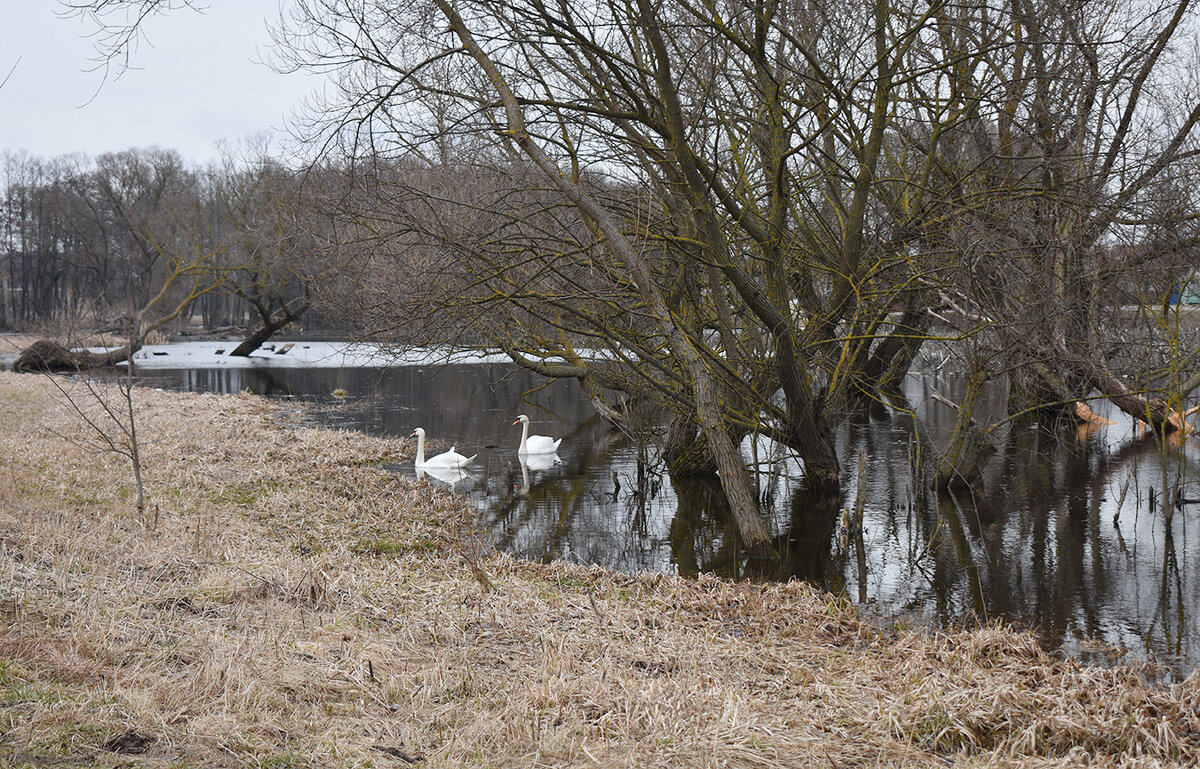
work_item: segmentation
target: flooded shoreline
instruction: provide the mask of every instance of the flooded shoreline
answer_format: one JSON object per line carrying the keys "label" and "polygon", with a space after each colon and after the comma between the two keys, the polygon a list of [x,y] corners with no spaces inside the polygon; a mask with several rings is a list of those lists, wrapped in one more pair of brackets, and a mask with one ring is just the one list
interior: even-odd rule
{"label": "flooded shoreline", "polygon": [[[855,497],[858,481],[849,467],[842,498],[813,499],[804,489],[801,464],[767,445],[743,444],[743,456],[780,459],[753,477],[779,557],[767,563],[749,561],[742,552],[720,488],[703,480],[667,478],[654,444],[641,445],[595,421],[588,400],[568,382],[548,383],[509,365],[486,363],[377,368],[155,371],[146,376],[173,389],[234,392],[242,390],[302,401],[317,422],[400,438],[422,425],[433,439],[479,458],[452,486],[473,505],[495,548],[527,560],[597,565],[629,573],[714,574],[741,579],[803,580],[847,598],[866,612],[935,628],[1001,620],[1033,629],[1047,646],[1102,663],[1123,647],[1135,659],[1160,659],[1181,678],[1200,661],[1200,584],[1189,575],[1200,573],[1193,507],[1162,514],[1164,483],[1196,497],[1200,457],[1194,441],[1163,452],[1136,434],[1131,423],[1097,405],[1115,424],[1088,434],[1064,433],[1034,422],[1010,427],[972,492],[930,496],[911,475],[912,421],[886,412],[842,428],[836,443],[843,458],[866,452],[866,500],[861,537],[848,536],[841,514]],[[926,440],[935,440],[952,426],[953,412],[932,397],[935,391],[954,397],[957,379],[947,376],[910,378],[905,390]],[[510,423],[520,411],[529,411],[538,432],[564,439],[557,464],[523,473],[515,451],[520,431]],[[981,420],[1003,414],[1003,392],[981,405]],[[410,464],[395,471],[415,478]]]}
{"label": "flooded shoreline", "polygon": [[[859,481],[849,466],[841,498],[812,498],[804,489],[801,463],[767,443],[744,442],[742,455],[763,462],[752,477],[778,556],[764,563],[743,554],[719,485],[702,479],[672,479],[664,473],[655,443],[637,443],[597,421],[587,400],[570,382],[551,383],[500,362],[446,363],[444,356],[380,368],[277,365],[274,351],[264,349],[253,367],[142,369],[149,386],[196,392],[253,393],[296,404],[305,421],[403,439],[419,426],[427,430],[432,445],[478,455],[476,462],[448,485],[471,505],[493,548],[527,560],[601,566],[626,573],[715,574],[736,579],[803,580],[849,600],[869,614],[938,629],[999,620],[1034,630],[1047,648],[1104,663],[1125,648],[1129,660],[1156,659],[1178,680],[1200,663],[1200,579],[1195,505],[1165,506],[1164,488],[1178,489],[1184,499],[1200,498],[1200,455],[1195,440],[1169,447],[1140,437],[1128,420],[1097,405],[1115,424],[1090,432],[1061,431],[1035,422],[1012,424],[972,490],[944,496],[929,495],[911,473],[913,429],[934,442],[953,425],[953,412],[932,397],[935,392],[955,397],[956,377],[912,377],[905,386],[914,417],[884,412],[842,427],[836,440],[840,457],[866,452],[864,521],[860,532],[846,527],[843,514],[856,495]],[[516,452],[520,431],[511,424],[518,413],[529,413],[537,432],[564,439],[556,461],[544,467],[523,467]],[[1004,415],[1003,389],[981,403],[981,420]],[[412,463],[399,463],[393,472],[415,479]],[[188,359],[180,346],[158,361]]]}

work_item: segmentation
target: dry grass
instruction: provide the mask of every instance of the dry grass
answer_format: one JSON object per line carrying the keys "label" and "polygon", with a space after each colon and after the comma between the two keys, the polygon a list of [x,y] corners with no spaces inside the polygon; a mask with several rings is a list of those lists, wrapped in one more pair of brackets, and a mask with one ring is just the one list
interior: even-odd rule
{"label": "dry grass", "polygon": [[59,406],[44,376],[0,374],[0,766],[456,767],[597,766],[676,767],[1162,765],[1195,763],[1200,754],[1200,683],[1149,688],[1129,669],[1104,670],[1050,658],[1027,636],[996,628],[940,635],[880,629],[858,620],[851,608],[802,584],[761,585],[649,575],[630,577],[568,565],[542,566],[495,556],[478,561],[493,589],[474,576],[469,511],[449,492],[395,478],[376,464],[410,455],[408,443],[302,426],[282,406],[254,397],[137,392],[153,513],[143,522],[132,513],[130,472],[118,456],[88,451],[87,432]]}
{"label": "dry grass", "polygon": [[0,355],[7,355],[16,356],[24,349],[37,340],[38,336],[26,334],[4,333],[0,335]]}

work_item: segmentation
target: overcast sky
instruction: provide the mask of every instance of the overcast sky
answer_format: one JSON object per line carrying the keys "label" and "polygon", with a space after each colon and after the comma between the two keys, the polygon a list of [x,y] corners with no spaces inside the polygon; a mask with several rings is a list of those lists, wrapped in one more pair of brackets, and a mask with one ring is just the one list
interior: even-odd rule
{"label": "overcast sky", "polygon": [[56,0],[0,0],[0,79],[9,78],[0,89],[0,151],[24,149],[43,158],[79,150],[90,154],[150,145],[177,149],[187,160],[200,163],[217,158],[217,141],[237,142],[255,134],[282,130],[293,107],[313,88],[314,80],[300,75],[279,75],[261,62],[269,57],[268,21],[278,17],[278,0],[212,0],[205,14],[184,9],[149,20],[143,40],[131,57],[135,68],[105,82],[102,73],[94,70],[94,42],[86,36],[91,28],[81,20],[56,17]]}

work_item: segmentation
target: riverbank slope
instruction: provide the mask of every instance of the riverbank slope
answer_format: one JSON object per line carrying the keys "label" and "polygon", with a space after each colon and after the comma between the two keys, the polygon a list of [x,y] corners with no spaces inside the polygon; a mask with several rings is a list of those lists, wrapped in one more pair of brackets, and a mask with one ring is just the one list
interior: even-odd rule
{"label": "riverbank slope", "polygon": [[[97,427],[111,427],[91,389],[67,379],[0,373],[0,766],[460,767],[595,766],[665,767],[928,766],[950,761],[973,767],[1195,763],[1200,756],[1200,681],[1150,688],[1130,668],[1101,669],[1047,656],[1030,636],[994,628],[945,634],[873,627],[842,602],[799,583],[762,585],[648,575],[634,577],[562,564],[540,565],[485,554],[463,500],[440,488],[395,477],[380,465],[412,457],[409,443],[308,426],[299,407],[260,398],[134,391],[150,506],[141,517],[134,510],[130,467],[66,401],[69,395]],[[111,406],[120,396],[102,387],[98,391]]]}

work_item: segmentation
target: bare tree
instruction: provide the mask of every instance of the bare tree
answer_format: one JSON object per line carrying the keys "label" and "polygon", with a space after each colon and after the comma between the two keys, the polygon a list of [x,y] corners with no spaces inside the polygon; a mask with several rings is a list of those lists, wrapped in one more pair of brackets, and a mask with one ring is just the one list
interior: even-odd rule
{"label": "bare tree", "polygon": [[951,291],[956,323],[987,327],[983,343],[993,373],[1013,376],[1016,410],[1050,407],[1086,415],[1086,400],[1098,396],[1161,431],[1182,427],[1182,396],[1200,385],[1195,363],[1200,341],[1158,321],[1165,297],[1179,281],[1178,264],[1195,263],[1196,131],[1200,115],[1200,83],[1195,76],[1197,53],[1191,36],[1198,19],[1191,3],[1034,3],[1024,0],[1007,8],[958,6],[957,13],[990,23],[955,23],[944,38],[965,64],[947,74],[959,81],[961,125],[939,139],[956,144],[958,161],[974,168],[956,192],[954,219],[929,236],[963,255]]}
{"label": "bare tree", "polygon": [[201,11],[205,6],[192,0],[58,0],[59,14],[65,17],[87,20],[94,26],[93,41],[96,54],[94,60],[96,68],[103,71],[106,79],[113,73],[118,76],[131,66],[131,58],[144,38],[146,23],[154,17],[185,9]]}
{"label": "bare tree", "polygon": [[251,156],[242,158],[227,153],[219,174],[214,178],[220,218],[227,224],[230,244],[222,259],[225,282],[222,291],[243,301],[252,311],[254,322],[243,340],[230,354],[234,356],[248,356],[280,330],[299,320],[312,305],[308,278],[316,279],[322,273],[320,241],[324,216],[310,202],[319,197],[313,189],[305,189],[305,179],[311,177],[316,188],[318,175],[292,169],[271,157],[266,146],[259,144],[250,148]]}
{"label": "bare tree", "polygon": [[118,322],[129,341],[130,355],[140,345],[147,335],[180,317],[198,297],[217,289],[225,279],[217,259],[229,248],[221,233],[210,228],[203,215],[207,203],[198,189],[198,177],[184,168],[178,154],[154,149],[100,155],[90,179],[95,189],[97,229],[125,255],[121,277],[125,284],[125,305]]}

